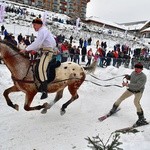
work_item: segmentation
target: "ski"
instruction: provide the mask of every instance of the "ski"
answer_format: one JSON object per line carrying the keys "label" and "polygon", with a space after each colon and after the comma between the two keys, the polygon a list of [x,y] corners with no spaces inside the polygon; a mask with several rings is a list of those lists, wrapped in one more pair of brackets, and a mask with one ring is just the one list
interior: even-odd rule
{"label": "ski", "polygon": [[119,107],[112,115],[109,113],[106,114],[98,118],[98,119],[100,122],[104,121],[104,120],[118,112],[120,109]]}
{"label": "ski", "polygon": [[137,125],[135,124],[131,126],[119,129],[114,132],[119,132],[123,133],[132,132],[133,133],[140,132],[136,129],[143,126],[148,125],[150,124],[150,122],[146,123],[148,124],[141,125]]}

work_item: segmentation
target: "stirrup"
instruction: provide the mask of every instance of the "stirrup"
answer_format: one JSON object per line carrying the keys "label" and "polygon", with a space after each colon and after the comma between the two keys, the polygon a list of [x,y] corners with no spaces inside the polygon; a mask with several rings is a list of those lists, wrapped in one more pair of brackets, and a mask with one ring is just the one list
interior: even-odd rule
{"label": "stirrup", "polygon": [[44,99],[48,97],[48,96],[47,92],[43,91],[45,92],[42,92],[42,95],[40,99]]}

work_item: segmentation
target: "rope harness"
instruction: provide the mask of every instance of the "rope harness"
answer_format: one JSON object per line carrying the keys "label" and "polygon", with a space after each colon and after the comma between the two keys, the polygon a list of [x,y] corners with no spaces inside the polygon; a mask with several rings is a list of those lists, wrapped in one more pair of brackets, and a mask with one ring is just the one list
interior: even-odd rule
{"label": "rope harness", "polygon": [[91,74],[90,74],[92,77],[98,80],[103,81],[107,81],[117,78],[125,76],[126,75],[122,75],[110,78],[106,79],[101,79]]}
{"label": "rope harness", "polygon": [[[115,84],[102,85],[98,83],[88,80],[86,80],[84,81],[90,82],[98,86],[107,87],[114,86],[118,87],[123,88],[123,86]],[[91,74],[90,75],[90,76],[98,80],[103,81],[107,81],[112,80],[116,78],[123,77],[124,76],[123,81],[125,79],[125,75],[122,75],[111,78],[105,79],[101,79]]]}

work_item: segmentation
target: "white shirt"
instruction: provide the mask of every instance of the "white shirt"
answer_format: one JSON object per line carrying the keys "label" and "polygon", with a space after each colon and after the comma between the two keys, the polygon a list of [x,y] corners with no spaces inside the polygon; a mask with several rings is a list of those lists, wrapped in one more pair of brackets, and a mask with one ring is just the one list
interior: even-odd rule
{"label": "white shirt", "polygon": [[56,47],[56,42],[53,35],[52,34],[45,26],[42,26],[38,31],[38,35],[34,42],[32,43],[28,46],[26,48],[27,51],[34,50],[36,51],[40,49],[41,48],[47,48],[51,47],[52,48]]}

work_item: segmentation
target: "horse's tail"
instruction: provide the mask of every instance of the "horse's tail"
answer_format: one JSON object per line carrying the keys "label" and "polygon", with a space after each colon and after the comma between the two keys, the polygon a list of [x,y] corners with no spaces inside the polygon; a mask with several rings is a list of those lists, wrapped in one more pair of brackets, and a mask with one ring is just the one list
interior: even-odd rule
{"label": "horse's tail", "polygon": [[97,61],[95,60],[93,60],[92,64],[89,66],[83,67],[87,72],[88,73],[94,73],[95,70],[97,65]]}

